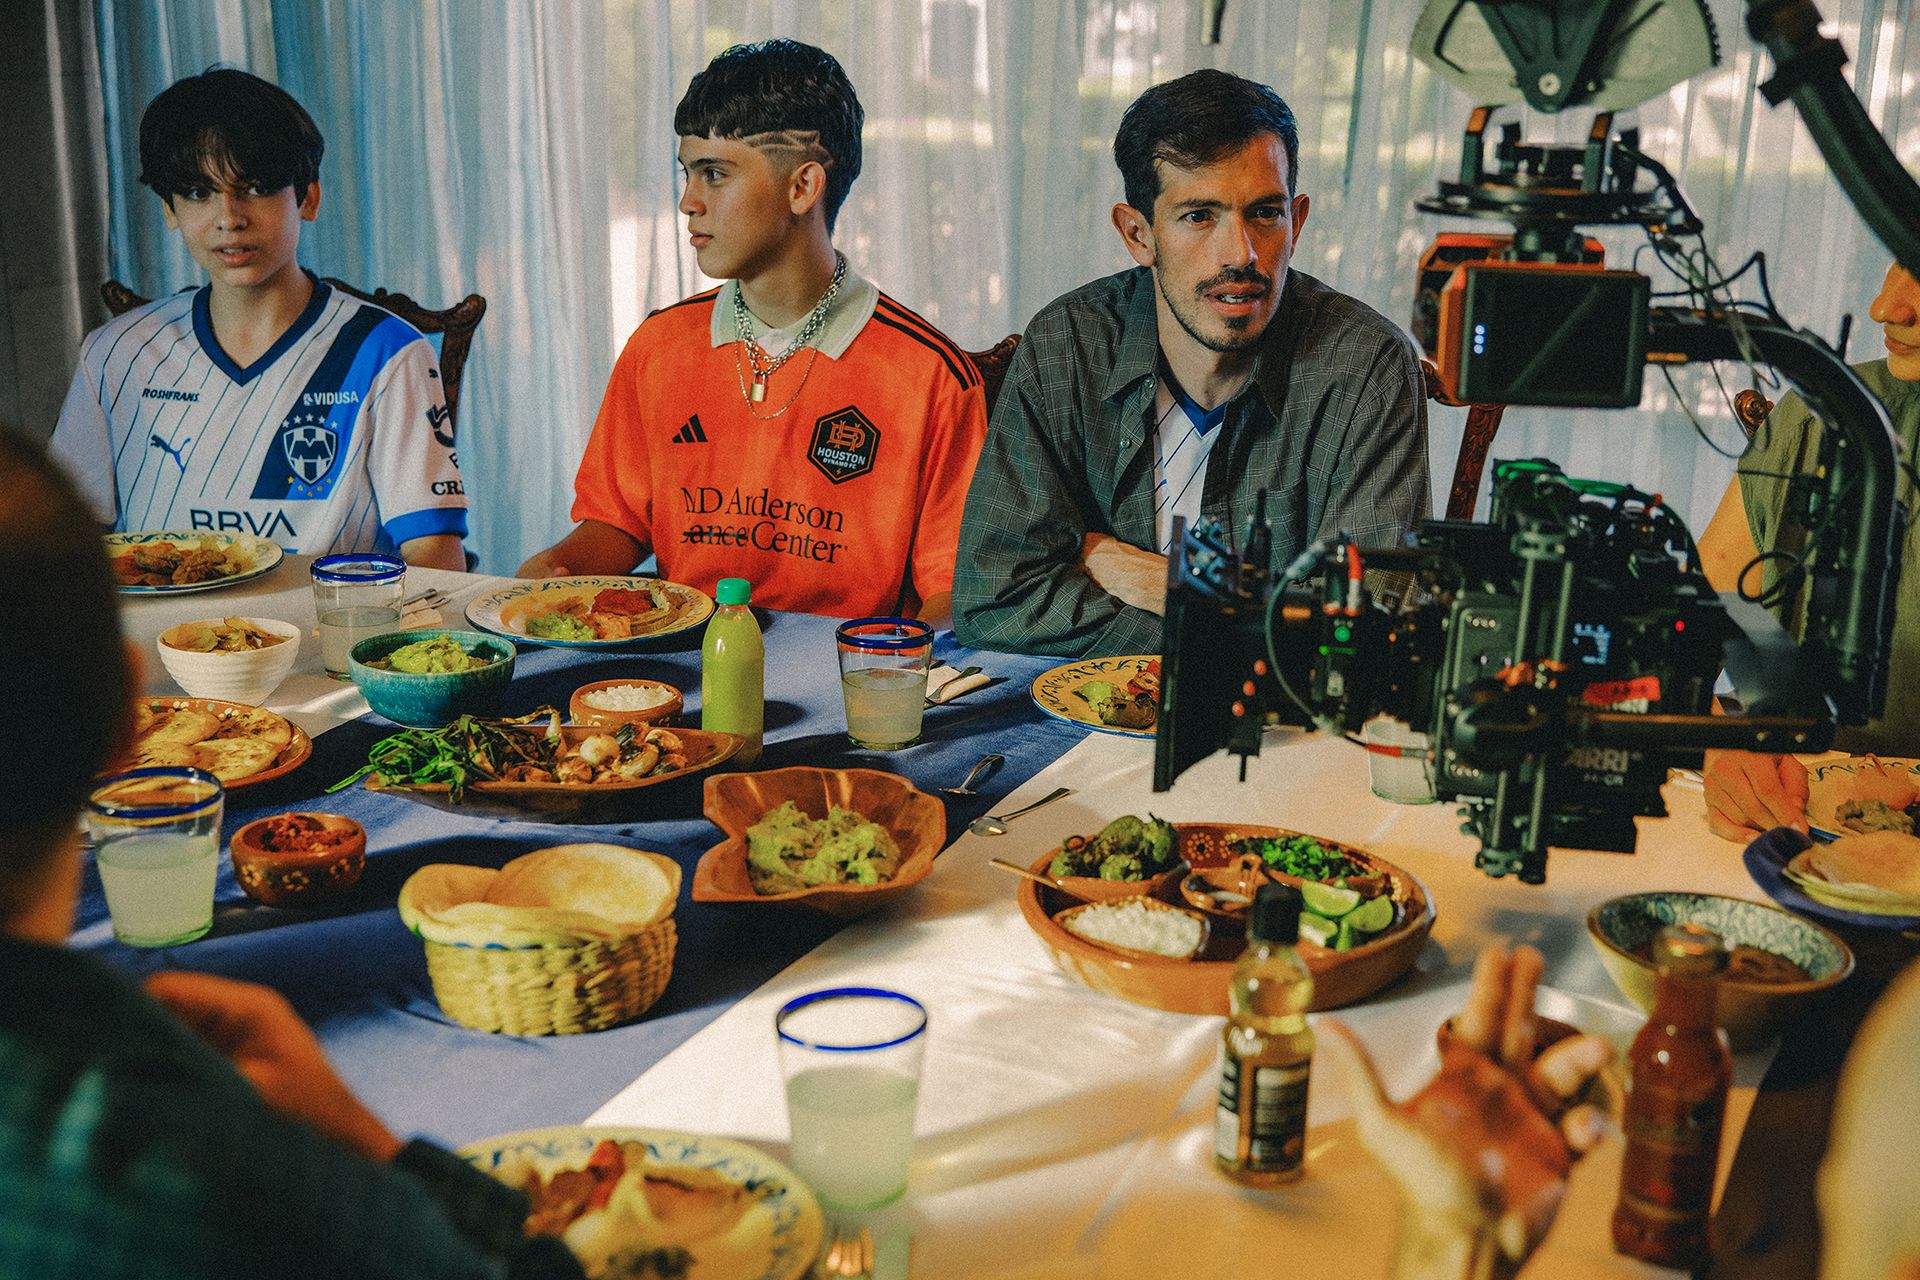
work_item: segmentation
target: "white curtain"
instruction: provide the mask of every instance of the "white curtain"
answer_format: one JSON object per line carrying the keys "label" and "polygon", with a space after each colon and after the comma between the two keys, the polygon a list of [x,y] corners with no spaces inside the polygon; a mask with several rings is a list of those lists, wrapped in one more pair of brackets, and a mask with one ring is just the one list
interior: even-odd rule
{"label": "white curtain", "polygon": [[[837,240],[866,274],[970,348],[985,348],[1068,288],[1129,264],[1107,219],[1121,189],[1109,148],[1123,108],[1146,86],[1206,65],[1270,82],[1296,109],[1303,139],[1300,184],[1314,204],[1296,263],[1405,324],[1419,250],[1448,224],[1415,212],[1412,201],[1455,170],[1468,101],[1407,55],[1420,0],[1228,0],[1219,44],[1200,42],[1208,0],[279,0],[98,0],[114,186],[114,265],[150,290],[189,284],[194,274],[132,182],[132,141],[140,107],[172,78],[221,59],[274,76],[312,108],[329,140],[325,200],[309,261],[320,270],[445,301],[477,289],[491,304],[469,372],[459,428],[484,568],[505,572],[564,528],[573,471],[615,350],[647,311],[702,288],[678,213],[672,112],[691,75],[728,44],[780,35],[820,44],[843,61],[867,108],[864,171],[842,212]],[[1887,257],[1853,213],[1791,108],[1769,109],[1755,91],[1771,62],[1745,35],[1742,0],[1710,0],[1724,54],[1721,67],[1640,108],[1641,144],[1677,174],[1724,268],[1764,250],[1777,302],[1791,321],[1832,338],[1845,312],[1856,316],[1853,359],[1879,353],[1865,313]],[[1549,455],[1577,474],[1629,480],[1659,491],[1701,526],[1734,467],[1701,441],[1663,380],[1653,373],[1638,412],[1508,411],[1495,456]],[[1853,60],[1848,73],[1908,167],[1920,171],[1920,43],[1907,0],[1820,0]],[[1682,369],[1678,390],[1722,448],[1741,439],[1711,373]],[[1432,434],[1437,502],[1445,494],[1462,419],[1438,408]],[[1572,140],[1584,135],[1585,116],[1525,117],[1528,137]],[[1630,262],[1640,233],[1606,232],[1611,262]],[[1721,371],[1733,391],[1744,372]]]}

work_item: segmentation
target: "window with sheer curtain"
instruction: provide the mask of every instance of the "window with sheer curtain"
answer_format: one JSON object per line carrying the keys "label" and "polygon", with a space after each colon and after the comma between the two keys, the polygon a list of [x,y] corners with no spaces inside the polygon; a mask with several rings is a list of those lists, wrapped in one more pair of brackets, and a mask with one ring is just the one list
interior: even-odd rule
{"label": "window with sheer curtain", "polygon": [[[1295,265],[1406,323],[1420,249],[1446,224],[1414,211],[1413,201],[1454,169],[1469,102],[1408,56],[1409,35],[1424,0],[1227,0],[1218,45],[1200,41],[1208,0],[271,0],[96,0],[107,127],[114,273],[148,294],[196,283],[196,273],[136,179],[138,113],[167,82],[220,61],[276,79],[310,107],[328,140],[321,215],[303,256],[315,270],[442,304],[476,290],[490,301],[463,392],[459,440],[482,568],[502,573],[567,529],[572,477],[616,350],[646,312],[702,288],[679,214],[672,112],[691,75],[728,44],[783,34],[824,46],[843,61],[867,108],[864,169],[839,220],[838,242],[865,274],[975,350],[992,344],[1066,289],[1129,264],[1107,218],[1121,191],[1109,147],[1124,106],[1149,84],[1210,65],[1271,83],[1295,108],[1303,135],[1299,186],[1313,201]],[[1764,251],[1776,301],[1792,322],[1834,339],[1846,314],[1857,316],[1853,359],[1880,354],[1864,315],[1888,256],[1857,219],[1792,110],[1769,108],[1756,92],[1771,63],[1745,35],[1741,0],[1712,0],[1723,64],[1638,110],[1643,146],[1676,173],[1723,267]],[[1495,455],[1546,455],[1578,474],[1629,480],[1663,493],[1700,526],[1726,484],[1741,437],[1724,394],[1744,385],[1745,370],[1680,370],[1672,387],[1655,375],[1637,412],[1510,410]],[[1821,0],[1849,54],[1854,85],[1910,170],[1920,168],[1920,41],[1907,0]],[[1434,485],[1444,495],[1461,424],[1456,411],[1434,411]],[[1572,141],[1585,133],[1585,116],[1526,117],[1528,136]],[[1604,233],[1614,264],[1630,262],[1645,238],[1623,231]]]}

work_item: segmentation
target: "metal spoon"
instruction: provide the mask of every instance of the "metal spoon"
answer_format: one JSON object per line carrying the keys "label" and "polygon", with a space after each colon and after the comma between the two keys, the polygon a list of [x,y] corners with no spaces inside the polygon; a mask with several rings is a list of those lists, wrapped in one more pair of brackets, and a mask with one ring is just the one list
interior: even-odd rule
{"label": "metal spoon", "polygon": [[997,754],[988,754],[981,759],[958,786],[940,788],[945,793],[965,798],[970,798],[980,794],[974,788],[974,784],[1000,765],[1004,764],[1004,758]]}
{"label": "metal spoon", "polygon": [[1061,787],[1041,799],[1021,808],[1005,814],[984,816],[976,819],[968,826],[971,833],[982,836],[998,836],[1006,833],[1008,823],[1018,817],[1073,793],[1071,788]]}
{"label": "metal spoon", "polygon": [[928,706],[937,705],[938,697],[942,691],[959,681],[981,672],[982,668],[976,664],[965,668],[931,688],[925,696],[925,701]]}

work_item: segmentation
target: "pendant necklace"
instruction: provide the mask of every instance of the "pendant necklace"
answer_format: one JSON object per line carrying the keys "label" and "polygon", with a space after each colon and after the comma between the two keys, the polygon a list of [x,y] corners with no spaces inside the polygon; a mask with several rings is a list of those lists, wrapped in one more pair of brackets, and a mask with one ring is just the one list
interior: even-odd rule
{"label": "pendant necklace", "polygon": [[[752,335],[751,320],[737,280],[733,295],[734,316],[738,341],[736,349],[736,370],[742,394],[756,420],[769,420],[787,412],[804,388],[819,354],[813,345],[825,327],[828,312],[844,281],[848,262],[837,250],[835,271],[825,292],[805,318],[792,342],[779,356],[770,356]],[[752,412],[752,406],[765,402],[769,377],[803,348],[811,348],[812,352],[799,386],[785,405],[768,416]]]}

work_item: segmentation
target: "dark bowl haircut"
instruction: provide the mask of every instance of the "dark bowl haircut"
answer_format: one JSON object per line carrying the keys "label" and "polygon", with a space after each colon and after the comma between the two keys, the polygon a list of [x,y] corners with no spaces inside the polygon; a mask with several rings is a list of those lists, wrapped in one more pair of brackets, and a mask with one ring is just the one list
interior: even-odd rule
{"label": "dark bowl haircut", "polygon": [[0,652],[8,655],[0,673],[7,714],[0,717],[0,774],[9,780],[0,809],[0,917],[37,863],[71,828],[95,777],[123,741],[128,726],[132,696],[114,582],[97,523],[72,484],[38,442],[0,428],[0,586],[8,605],[0,611]]}
{"label": "dark bowl haircut", "polygon": [[296,200],[304,200],[309,186],[317,180],[325,142],[309,113],[285,90],[257,76],[232,68],[213,68],[177,82],[152,99],[140,124],[140,181],[169,202],[192,187],[210,187],[230,177],[273,191],[293,187]]}
{"label": "dark bowl haircut", "polygon": [[1294,115],[1282,98],[1270,87],[1218,69],[1202,69],[1146,90],[1126,109],[1112,149],[1123,179],[1126,203],[1152,222],[1154,203],[1160,191],[1157,161],[1188,170],[1212,164],[1237,151],[1261,135],[1273,134],[1281,140],[1286,157],[1289,194],[1298,194],[1298,134]]}
{"label": "dark bowl haircut", "polygon": [[824,202],[827,227],[831,233],[839,209],[861,169],[864,112],[851,83],[837,60],[817,47],[785,39],[729,47],[693,78],[675,111],[674,127],[677,137],[711,137],[744,140],[782,132],[813,133],[828,158]]}

